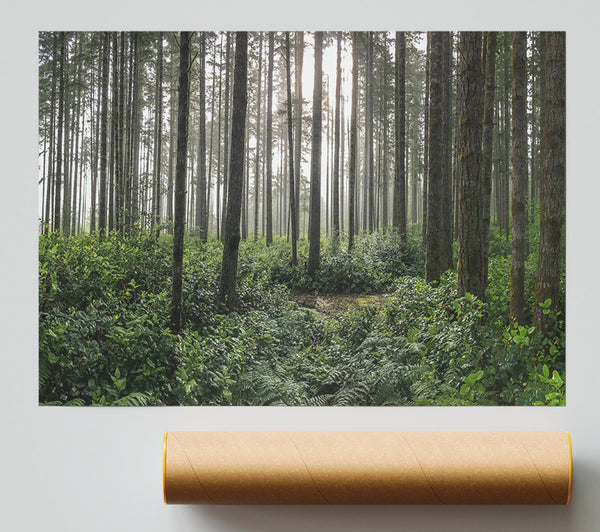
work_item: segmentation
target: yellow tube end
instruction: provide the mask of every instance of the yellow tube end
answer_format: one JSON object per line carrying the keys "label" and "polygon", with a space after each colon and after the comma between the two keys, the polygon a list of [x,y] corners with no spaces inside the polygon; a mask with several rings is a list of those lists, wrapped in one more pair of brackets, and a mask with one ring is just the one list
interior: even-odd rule
{"label": "yellow tube end", "polygon": [[573,468],[572,459],[572,443],[571,439],[570,432],[567,431],[568,442],[569,448],[569,475],[568,492],[568,496],[566,504],[570,504],[571,499],[572,481]]}
{"label": "yellow tube end", "polygon": [[162,468],[163,490],[163,496],[164,504],[167,505],[166,486],[166,462],[167,440],[167,436],[169,432],[165,431],[163,437],[163,447]]}

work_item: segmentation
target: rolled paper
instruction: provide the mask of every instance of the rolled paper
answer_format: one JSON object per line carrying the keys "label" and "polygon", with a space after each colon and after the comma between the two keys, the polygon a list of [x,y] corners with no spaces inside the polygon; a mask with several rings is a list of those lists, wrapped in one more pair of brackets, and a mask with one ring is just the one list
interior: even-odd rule
{"label": "rolled paper", "polygon": [[163,457],[163,486],[165,503],[212,504],[568,504],[570,500],[572,472],[571,444],[569,432],[168,432],[164,434]]}

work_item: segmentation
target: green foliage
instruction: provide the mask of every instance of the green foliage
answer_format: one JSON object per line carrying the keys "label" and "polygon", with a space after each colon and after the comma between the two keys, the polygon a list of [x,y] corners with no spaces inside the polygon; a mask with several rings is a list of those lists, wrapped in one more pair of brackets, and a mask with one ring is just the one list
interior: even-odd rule
{"label": "green foliage", "polygon": [[[238,311],[223,316],[216,304],[222,245],[214,237],[204,244],[194,232],[187,236],[184,258],[183,329],[178,336],[169,330],[172,237],[139,233],[126,239],[112,233],[100,241],[96,235],[63,238],[55,234],[40,237],[39,298],[39,395],[41,404],[85,405],[385,405],[564,404],[564,302],[542,304],[554,324],[545,336],[531,328],[509,324],[508,259],[500,253],[490,259],[490,279],[485,303],[469,294],[458,299],[456,273],[448,272],[434,288],[422,279],[424,254],[416,231],[403,242],[392,231],[358,238],[351,253],[343,243],[334,249],[323,239],[322,267],[314,278],[305,274],[306,240],[298,242],[299,265],[292,268],[288,242],[277,239],[271,247],[262,242],[241,242],[238,272]],[[289,291],[325,294],[388,293],[388,297],[366,299],[356,308],[329,315],[291,303]]]}

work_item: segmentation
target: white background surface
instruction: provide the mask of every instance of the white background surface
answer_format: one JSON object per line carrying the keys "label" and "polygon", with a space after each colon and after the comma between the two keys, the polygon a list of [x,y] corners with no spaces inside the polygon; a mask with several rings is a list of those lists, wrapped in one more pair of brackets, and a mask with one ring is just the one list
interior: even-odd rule
{"label": "white background surface", "polygon": [[[290,4],[273,0],[248,2],[131,2],[112,0],[92,3],[23,1],[2,6],[0,105],[0,183],[0,357],[0,531],[257,531],[384,531],[388,530],[449,531],[600,531],[600,417],[598,413],[600,372],[598,261],[599,137],[597,11],[589,1],[504,1],[486,5],[477,1],[413,2],[407,6],[391,1],[339,1],[307,0]],[[567,406],[563,408],[249,408],[41,408],[37,406],[37,38],[38,30],[258,30],[308,30],[316,29],[433,30],[567,30],[567,197],[567,331]],[[307,507],[240,506],[208,507],[163,506],[161,487],[162,432],[167,430],[571,430],[574,450],[573,498],[570,507],[459,506]]]}

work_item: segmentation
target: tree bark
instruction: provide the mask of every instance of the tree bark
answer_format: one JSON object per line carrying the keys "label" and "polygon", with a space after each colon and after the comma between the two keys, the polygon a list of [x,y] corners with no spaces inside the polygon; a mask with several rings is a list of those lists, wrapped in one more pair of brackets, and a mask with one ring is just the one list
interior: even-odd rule
{"label": "tree bark", "polygon": [[352,70],[351,112],[350,127],[349,160],[348,206],[348,250],[351,251],[354,243],[355,227],[355,196],[357,177],[357,166],[356,162],[357,156],[357,119],[358,97],[358,37],[356,32],[352,32],[352,59],[353,63]]}
{"label": "tree bark", "polygon": [[339,190],[340,178],[340,109],[341,87],[341,47],[342,33],[338,31],[337,36],[336,82],[335,95],[334,139],[334,151],[333,186],[332,199],[333,203],[332,210],[332,229],[334,245],[337,246],[339,240],[340,230],[340,194]]}
{"label": "tree bark", "polygon": [[428,209],[426,240],[426,282],[438,282],[445,266],[444,256],[444,195],[445,177],[443,173],[445,168],[445,147],[444,94],[445,86],[443,77],[444,73],[444,32],[430,32],[431,46],[430,63],[429,142],[428,179]]}
{"label": "tree bark", "polygon": [[158,234],[160,221],[161,190],[162,150],[162,105],[163,57],[163,33],[159,31],[158,38],[158,52],[156,70],[157,68],[155,95],[155,117],[153,157],[154,166],[153,171],[153,189],[152,218],[153,228]]}
{"label": "tree bark", "polygon": [[263,42],[262,33],[259,33],[258,73],[257,94],[257,107],[256,130],[256,146],[254,182],[254,191],[255,195],[254,202],[254,241],[258,241],[259,223],[259,208],[260,186],[260,152],[261,120],[261,98],[262,66],[262,56]]}
{"label": "tree bark", "polygon": [[395,45],[395,138],[395,158],[394,189],[392,223],[402,238],[406,238],[406,211],[405,207],[406,203],[405,174],[405,157],[404,159],[406,131],[405,130],[405,73],[406,51],[406,38],[404,32],[396,32]]}
{"label": "tree bark", "polygon": [[287,97],[287,123],[289,156],[288,160],[289,170],[289,195],[292,247],[292,264],[294,267],[297,263],[297,250],[298,230],[297,223],[298,219],[296,215],[296,200],[293,155],[293,127],[292,106],[291,83],[291,47],[290,43],[289,32],[286,32],[286,75]]}
{"label": "tree bark", "polygon": [[510,303],[512,320],[520,325],[524,325],[527,319],[525,301],[525,263],[527,252],[526,230],[527,226],[527,194],[528,172],[527,135],[527,32],[513,32],[512,64],[512,169],[512,228],[510,276],[511,280],[511,296]]}
{"label": "tree bark", "polygon": [[268,32],[268,60],[267,83],[267,124],[266,155],[267,159],[266,166],[266,245],[272,244],[273,238],[273,220],[272,197],[272,155],[273,151],[272,140],[272,113],[273,91],[273,73],[274,51],[274,32]]}
{"label": "tree bark", "polygon": [[482,229],[483,251],[484,255],[483,266],[483,280],[487,288],[488,270],[489,245],[490,210],[491,206],[492,170],[494,115],[495,75],[497,32],[488,32],[486,36],[484,101],[482,143],[482,220],[483,224]]}
{"label": "tree bark", "polygon": [[[226,45],[225,68],[224,120],[224,133],[223,168],[224,166],[223,177],[222,206],[221,219],[221,228],[225,225],[227,203],[229,176],[228,174],[229,160],[230,135],[229,128],[230,98],[231,98],[230,89],[230,68],[229,68],[231,52],[231,32],[227,32]],[[223,230],[221,235],[223,243],[225,243],[225,236]]]}
{"label": "tree bark", "polygon": [[180,41],[179,79],[178,92],[177,141],[177,153],[175,183],[175,199],[173,251],[173,277],[171,315],[171,328],[175,334],[181,331],[182,313],[183,245],[185,213],[187,151],[189,96],[190,43],[191,39],[191,32],[180,32]]}
{"label": "tree bark", "polygon": [[296,32],[295,61],[295,139],[294,137],[295,144],[295,157],[294,161],[295,165],[294,172],[295,179],[296,205],[296,224],[299,235],[300,222],[300,194],[302,179],[302,172],[301,168],[302,158],[302,112],[303,107],[302,84],[303,61],[304,49],[304,32]]}
{"label": "tree bark", "polygon": [[105,234],[107,226],[107,155],[108,133],[108,98],[109,64],[109,33],[105,31],[103,49],[102,86],[102,108],[101,119],[100,142],[100,166],[98,218],[98,226],[101,238]]}
{"label": "tree bark", "polygon": [[540,200],[541,204],[540,217],[540,242],[536,286],[534,318],[534,326],[539,330],[546,333],[551,323],[551,314],[545,314],[541,305],[550,299],[550,310],[561,311],[559,304],[560,281],[563,257],[562,243],[565,207],[566,146],[565,141],[565,85],[566,81],[565,58],[565,32],[545,32],[541,34],[543,41],[542,56],[541,115],[541,145]]}
{"label": "tree bark", "polygon": [[[481,32],[461,32],[459,47],[461,54],[459,73],[459,169],[460,175],[459,198],[459,228],[458,293],[460,298],[468,292],[483,300],[485,291],[485,283],[483,277],[483,265],[484,255],[481,237],[483,220],[482,211],[481,160],[483,104],[483,74],[481,66],[482,36]],[[435,149],[430,144],[430,150]]]}
{"label": "tree bark", "polygon": [[320,234],[321,218],[320,213],[321,191],[321,130],[322,108],[322,58],[323,32],[315,32],[314,90],[313,95],[312,130],[311,165],[310,180],[311,184],[310,191],[310,216],[309,239],[309,253],[307,266],[308,274],[313,275],[320,267]]}
{"label": "tree bark", "polygon": [[248,37],[246,32],[237,32],[236,36],[233,90],[232,139],[230,169],[230,181],[227,200],[227,214],[224,229],[224,242],[219,295],[218,301],[230,311],[234,309],[237,303],[236,288],[237,261],[240,236],[240,220],[241,210],[244,158],[245,125],[247,100],[247,43]]}
{"label": "tree bark", "polygon": [[199,228],[200,237],[202,241],[206,242],[208,233],[206,212],[207,206],[207,187],[206,164],[206,117],[205,84],[206,73],[205,66],[206,44],[206,32],[200,32],[199,72],[198,70],[199,88],[199,114],[198,137],[197,172],[196,211],[195,225]]}

